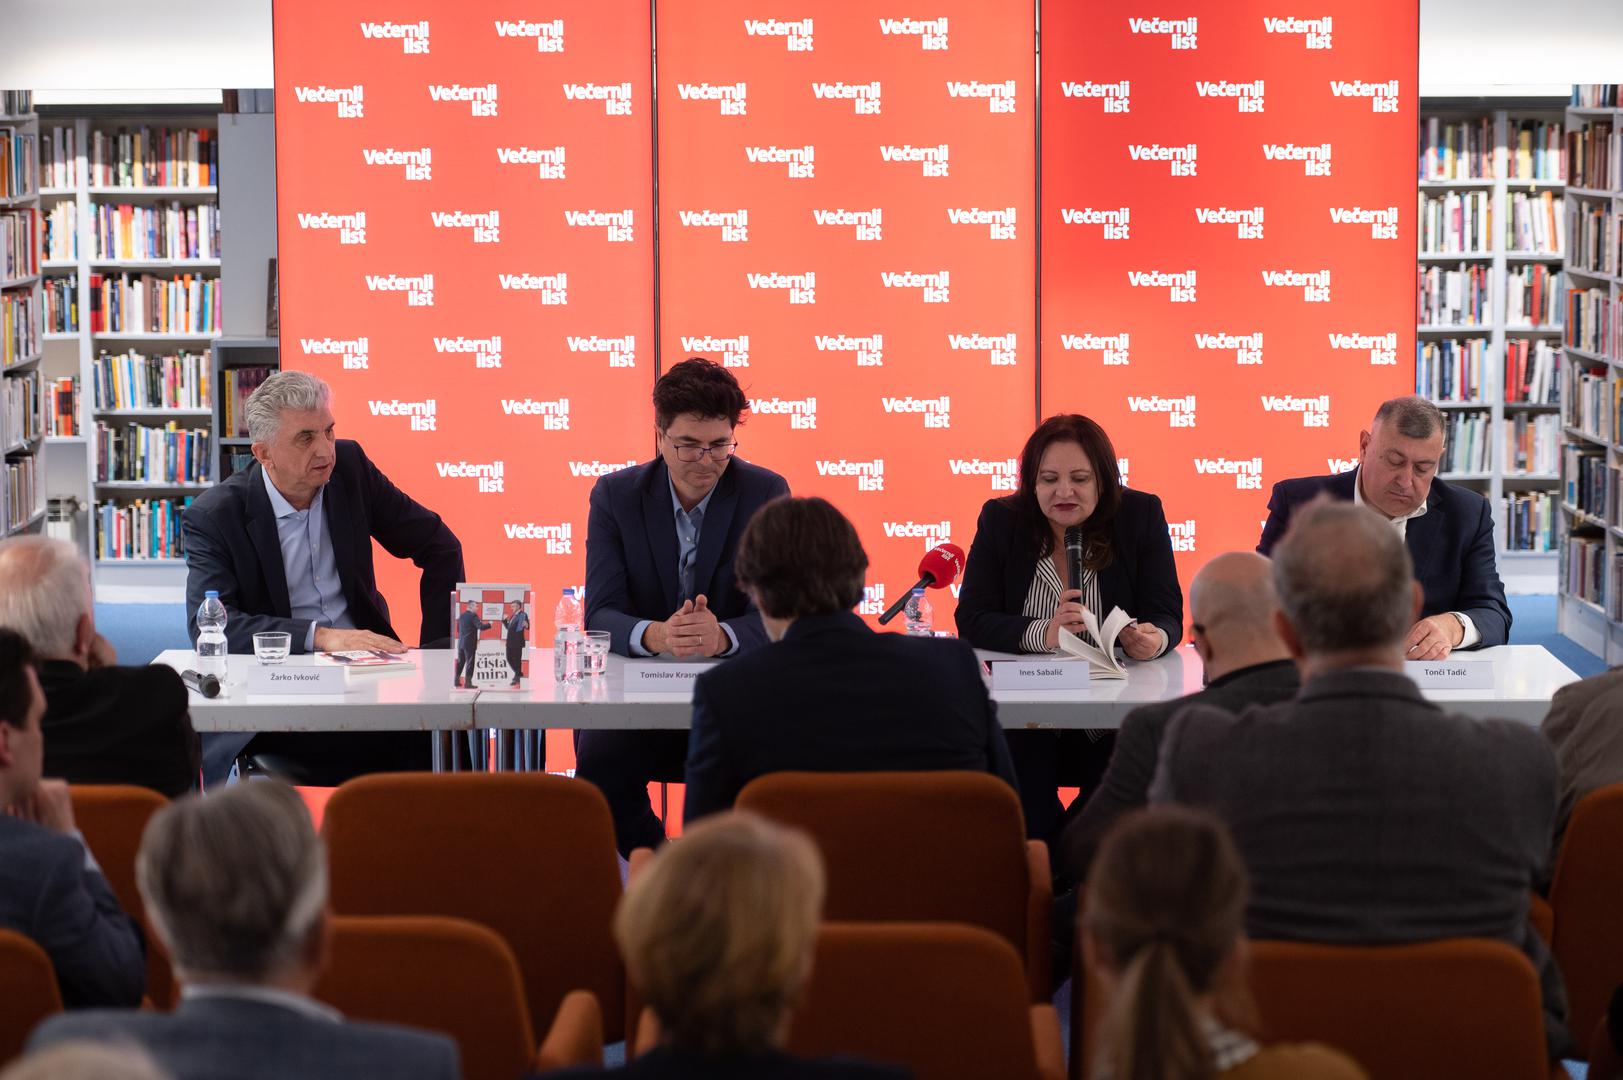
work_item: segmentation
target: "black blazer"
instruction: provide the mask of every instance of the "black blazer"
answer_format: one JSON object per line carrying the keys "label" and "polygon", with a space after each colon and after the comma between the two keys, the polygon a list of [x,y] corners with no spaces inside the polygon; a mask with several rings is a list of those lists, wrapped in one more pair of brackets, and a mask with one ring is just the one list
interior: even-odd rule
{"label": "black blazer", "polygon": [[[1497,571],[1494,544],[1495,529],[1489,501],[1473,492],[1433,479],[1425,514],[1406,523],[1406,543],[1413,562],[1415,578],[1424,588],[1422,617],[1457,611],[1469,617],[1479,632],[1481,648],[1507,644],[1512,618]],[[1340,500],[1353,500],[1357,469],[1339,474],[1283,480],[1275,484],[1269,501],[1269,515],[1256,549],[1267,556],[1287,531],[1292,510],[1322,492]]]}
{"label": "black blazer", "polygon": [[162,666],[133,667],[115,666],[84,670],[72,661],[49,660],[41,665],[40,678],[48,706],[44,717],[44,775],[77,784],[130,784],[149,788],[173,799],[197,786],[200,763],[200,743],[189,719],[187,691],[175,670]]}
{"label": "black blazer", "polygon": [[[672,507],[669,473],[662,457],[600,477],[591,491],[587,538],[586,593],[586,629],[610,632],[613,652],[630,656],[630,634],[640,620],[667,620],[680,607],[677,567],[680,550]],[[767,501],[790,492],[786,481],[778,474],[734,457],[719,478],[702,522],[694,571],[695,593],[705,595],[708,607],[737,637],[740,653],[766,641],[758,613],[736,585],[732,565],[741,533],[754,513]]]}
{"label": "black blazer", "polygon": [[[1037,546],[1021,524],[1010,497],[988,500],[982,509],[968,557],[955,617],[960,637],[979,648],[1013,653],[1021,651],[1020,640],[1034,620],[1021,615],[1036,570]],[[1183,629],[1183,600],[1164,512],[1159,497],[1124,487],[1114,525],[1113,560],[1097,576],[1103,610],[1095,613],[1101,621],[1117,606],[1138,621],[1151,623],[1166,633],[1168,650],[1179,644]]]}
{"label": "black blazer", "polygon": [[796,618],[782,639],[707,671],[696,681],[686,770],[685,821],[731,807],[743,786],[756,776],[779,771],[860,771],[965,770],[991,772],[1019,790],[1005,739],[972,648],[962,641],[916,638],[874,631],[852,612]]}
{"label": "black blazer", "polygon": [[586,1080],[599,1077],[620,1076],[632,1080],[905,1080],[913,1075],[910,1070],[897,1066],[882,1066],[838,1059],[802,1060],[776,1050],[756,1054],[721,1057],[705,1057],[659,1046],[617,1069],[581,1068],[551,1071],[543,1075],[551,1080]]}
{"label": "black blazer", "polygon": [[[335,466],[324,493],[324,519],[351,619],[357,627],[404,641],[391,624],[387,604],[376,585],[371,539],[376,539],[390,555],[411,561],[422,570],[420,642],[435,642],[450,637],[450,593],[465,576],[460,542],[441,518],[396,488],[353,440],[337,440]],[[276,521],[258,462],[203,493],[183,514],[182,528],[188,571],[186,595],[188,630],[194,644],[197,638],[196,612],[207,590],[217,590],[228,612],[227,635],[230,652],[251,653],[254,632],[289,631],[294,653],[303,653],[308,620],[293,620]]]}
{"label": "black blazer", "polygon": [[144,938],[138,926],[122,909],[102,873],[86,867],[85,848],[78,839],[0,813],[0,926],[35,940],[51,960],[65,1005],[70,1009],[96,1006],[137,1007],[143,997],[145,982]]}
{"label": "black blazer", "polygon": [[1202,690],[1174,700],[1143,705],[1132,710],[1121,723],[1107,769],[1078,816],[1064,829],[1059,846],[1057,869],[1071,881],[1083,882],[1103,837],[1123,815],[1145,805],[1159,757],[1163,733],[1172,716],[1191,704],[1204,704],[1234,712],[1250,704],[1269,704],[1293,697],[1301,684],[1296,663],[1286,659],[1239,669],[1214,680]]}

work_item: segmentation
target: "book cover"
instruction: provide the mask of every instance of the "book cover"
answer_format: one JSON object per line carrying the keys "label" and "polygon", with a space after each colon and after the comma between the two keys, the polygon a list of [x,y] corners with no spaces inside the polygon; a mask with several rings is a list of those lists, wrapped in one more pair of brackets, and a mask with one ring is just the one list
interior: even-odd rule
{"label": "book cover", "polygon": [[493,691],[520,691],[528,688],[532,650],[530,640],[533,630],[533,591],[529,584],[459,583],[451,595],[451,616],[456,652],[453,680],[457,688]]}

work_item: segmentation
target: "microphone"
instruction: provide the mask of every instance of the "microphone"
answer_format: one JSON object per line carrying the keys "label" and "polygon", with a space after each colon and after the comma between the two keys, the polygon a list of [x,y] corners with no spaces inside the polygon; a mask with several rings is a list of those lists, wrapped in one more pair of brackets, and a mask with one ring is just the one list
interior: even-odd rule
{"label": "microphone", "polygon": [[217,697],[220,692],[220,684],[218,678],[212,674],[205,674],[190,669],[180,672],[184,685],[210,699]]}
{"label": "microphone", "polygon": [[920,588],[945,588],[956,580],[964,566],[965,554],[962,548],[952,543],[943,543],[932,548],[923,556],[918,567],[919,580],[899,597],[879,618],[879,625],[885,625],[904,609],[913,589]]}
{"label": "microphone", "polygon": [[1065,544],[1067,557],[1069,582],[1066,588],[1079,591],[1082,587],[1083,563],[1083,531],[1081,526],[1070,526],[1065,533]]}

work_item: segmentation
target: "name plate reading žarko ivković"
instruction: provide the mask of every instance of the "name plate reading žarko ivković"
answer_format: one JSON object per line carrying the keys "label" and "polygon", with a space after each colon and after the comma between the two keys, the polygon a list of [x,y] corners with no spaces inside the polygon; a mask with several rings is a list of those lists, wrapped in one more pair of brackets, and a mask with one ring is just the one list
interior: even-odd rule
{"label": "name plate reading \u017earko ivkovi\u0107", "polygon": [[319,695],[342,696],[347,690],[346,670],[338,665],[290,664],[266,665],[255,663],[248,666],[246,692],[252,695]]}
{"label": "name plate reading \u017earko ivkovi\u0107", "polygon": [[1405,673],[1422,689],[1445,690],[1449,689],[1468,690],[1491,690],[1495,686],[1493,661],[1484,659],[1450,659],[1427,661],[1405,661]]}
{"label": "name plate reading \u017earko ivkovi\u0107", "polygon": [[993,691],[1030,690],[1069,690],[1086,689],[1089,685],[1089,663],[1084,660],[1043,658],[1028,660],[989,660]]}

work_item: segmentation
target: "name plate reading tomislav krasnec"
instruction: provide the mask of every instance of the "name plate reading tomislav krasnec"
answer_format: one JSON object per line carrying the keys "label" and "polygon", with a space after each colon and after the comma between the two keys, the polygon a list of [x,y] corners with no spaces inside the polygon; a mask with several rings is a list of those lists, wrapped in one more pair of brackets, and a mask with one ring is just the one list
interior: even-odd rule
{"label": "name plate reading tomislav krasnec", "polygon": [[1406,673],[1422,689],[1492,690],[1495,684],[1492,660],[1480,659],[1461,660],[1451,658],[1437,661],[1406,661],[1405,666]]}
{"label": "name plate reading tomislav krasnec", "polygon": [[684,694],[691,695],[694,683],[699,676],[718,665],[713,662],[673,662],[653,660],[642,661],[628,660],[624,666],[624,688],[627,692]]}
{"label": "name plate reading tomislav krasnec", "polygon": [[1089,666],[1086,661],[1042,658],[1029,660],[994,660],[989,662],[993,690],[1065,690],[1086,689],[1089,684]]}
{"label": "name plate reading tomislav krasnec", "polygon": [[347,690],[346,671],[342,666],[292,664],[266,665],[255,663],[248,666],[246,693],[254,695],[286,695],[299,694],[322,695],[343,695]]}

